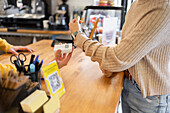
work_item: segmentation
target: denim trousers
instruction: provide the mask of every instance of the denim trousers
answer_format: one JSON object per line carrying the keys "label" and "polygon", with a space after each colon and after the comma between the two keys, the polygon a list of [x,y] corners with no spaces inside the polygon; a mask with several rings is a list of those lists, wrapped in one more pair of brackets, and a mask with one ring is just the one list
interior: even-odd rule
{"label": "denim trousers", "polygon": [[134,82],[126,78],[124,80],[122,95],[121,94],[122,100],[122,109],[123,113],[170,113],[170,94],[164,95],[147,96],[146,98],[143,98],[140,90],[137,84]]}

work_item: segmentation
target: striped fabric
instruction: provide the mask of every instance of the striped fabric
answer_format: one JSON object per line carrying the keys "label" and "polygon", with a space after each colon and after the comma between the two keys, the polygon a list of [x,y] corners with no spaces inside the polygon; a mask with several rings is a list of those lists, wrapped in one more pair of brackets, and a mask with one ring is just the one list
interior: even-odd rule
{"label": "striped fabric", "polygon": [[136,0],[132,5],[127,14],[126,17],[122,32],[122,39],[120,43],[116,46],[104,46],[97,42],[91,40],[83,33],[78,33],[75,41],[75,45],[81,48],[85,51],[86,55],[91,57],[92,61],[97,61],[103,69],[107,70],[111,72],[117,72],[122,71],[128,69],[130,73],[137,83],[142,91],[143,97],[157,95],[170,94],[170,0]]}

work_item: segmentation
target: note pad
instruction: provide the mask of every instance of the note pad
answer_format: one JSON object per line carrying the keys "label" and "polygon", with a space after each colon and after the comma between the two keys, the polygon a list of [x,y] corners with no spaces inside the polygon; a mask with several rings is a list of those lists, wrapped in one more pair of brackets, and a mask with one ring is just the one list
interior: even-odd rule
{"label": "note pad", "polygon": [[59,96],[57,94],[52,97],[51,98],[46,104],[45,102],[45,105],[43,107],[44,113],[59,113],[60,109],[60,103]]}
{"label": "note pad", "polygon": [[48,98],[45,91],[39,90],[37,90],[34,92],[22,101],[20,102],[22,103],[20,103],[23,110],[25,112],[33,113],[39,109],[48,99]]}

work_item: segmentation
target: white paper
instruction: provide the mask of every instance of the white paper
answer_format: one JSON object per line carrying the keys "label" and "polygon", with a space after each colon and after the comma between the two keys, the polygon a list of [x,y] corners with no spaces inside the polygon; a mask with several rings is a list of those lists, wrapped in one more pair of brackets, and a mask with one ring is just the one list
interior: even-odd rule
{"label": "white paper", "polygon": [[105,17],[103,21],[103,30],[102,39],[102,43],[105,45],[114,45],[116,42],[116,34],[117,24],[118,18],[116,17],[111,17],[107,18]]}

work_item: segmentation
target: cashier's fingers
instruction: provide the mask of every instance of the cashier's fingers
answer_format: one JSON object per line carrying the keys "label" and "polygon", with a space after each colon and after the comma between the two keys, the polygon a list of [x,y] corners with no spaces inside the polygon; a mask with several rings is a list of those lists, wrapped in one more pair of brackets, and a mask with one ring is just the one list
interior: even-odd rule
{"label": "cashier's fingers", "polygon": [[11,53],[15,55],[18,55],[18,52],[17,52],[13,49],[10,48],[10,49],[6,52]]}
{"label": "cashier's fingers", "polygon": [[9,52],[16,55],[19,54],[17,52],[18,50],[25,51],[33,52],[35,51],[31,48],[26,46],[14,46],[10,48],[7,52]]}
{"label": "cashier's fingers", "polygon": [[80,17],[78,16],[77,18],[72,20],[69,24],[69,26],[70,26],[75,23],[77,22],[78,24],[80,21]]}
{"label": "cashier's fingers", "polygon": [[25,50],[30,52],[34,52],[35,50],[29,47],[25,46],[21,46],[20,50]]}
{"label": "cashier's fingers", "polygon": [[59,48],[55,53],[55,59],[59,59],[61,56],[61,50]]}
{"label": "cashier's fingers", "polygon": [[69,25],[73,23],[75,23],[76,19],[73,19],[69,24]]}
{"label": "cashier's fingers", "polygon": [[66,56],[66,53],[64,53],[62,57],[63,57],[63,60]]}
{"label": "cashier's fingers", "polygon": [[72,52],[67,55],[66,59],[67,63],[70,59],[72,55],[74,48],[73,46],[72,48]]}
{"label": "cashier's fingers", "polygon": [[64,60],[64,66],[67,65],[67,64],[69,61],[72,55],[72,51],[71,54],[70,52]]}
{"label": "cashier's fingers", "polygon": [[79,15],[76,19],[76,20],[79,24],[80,19]]}

